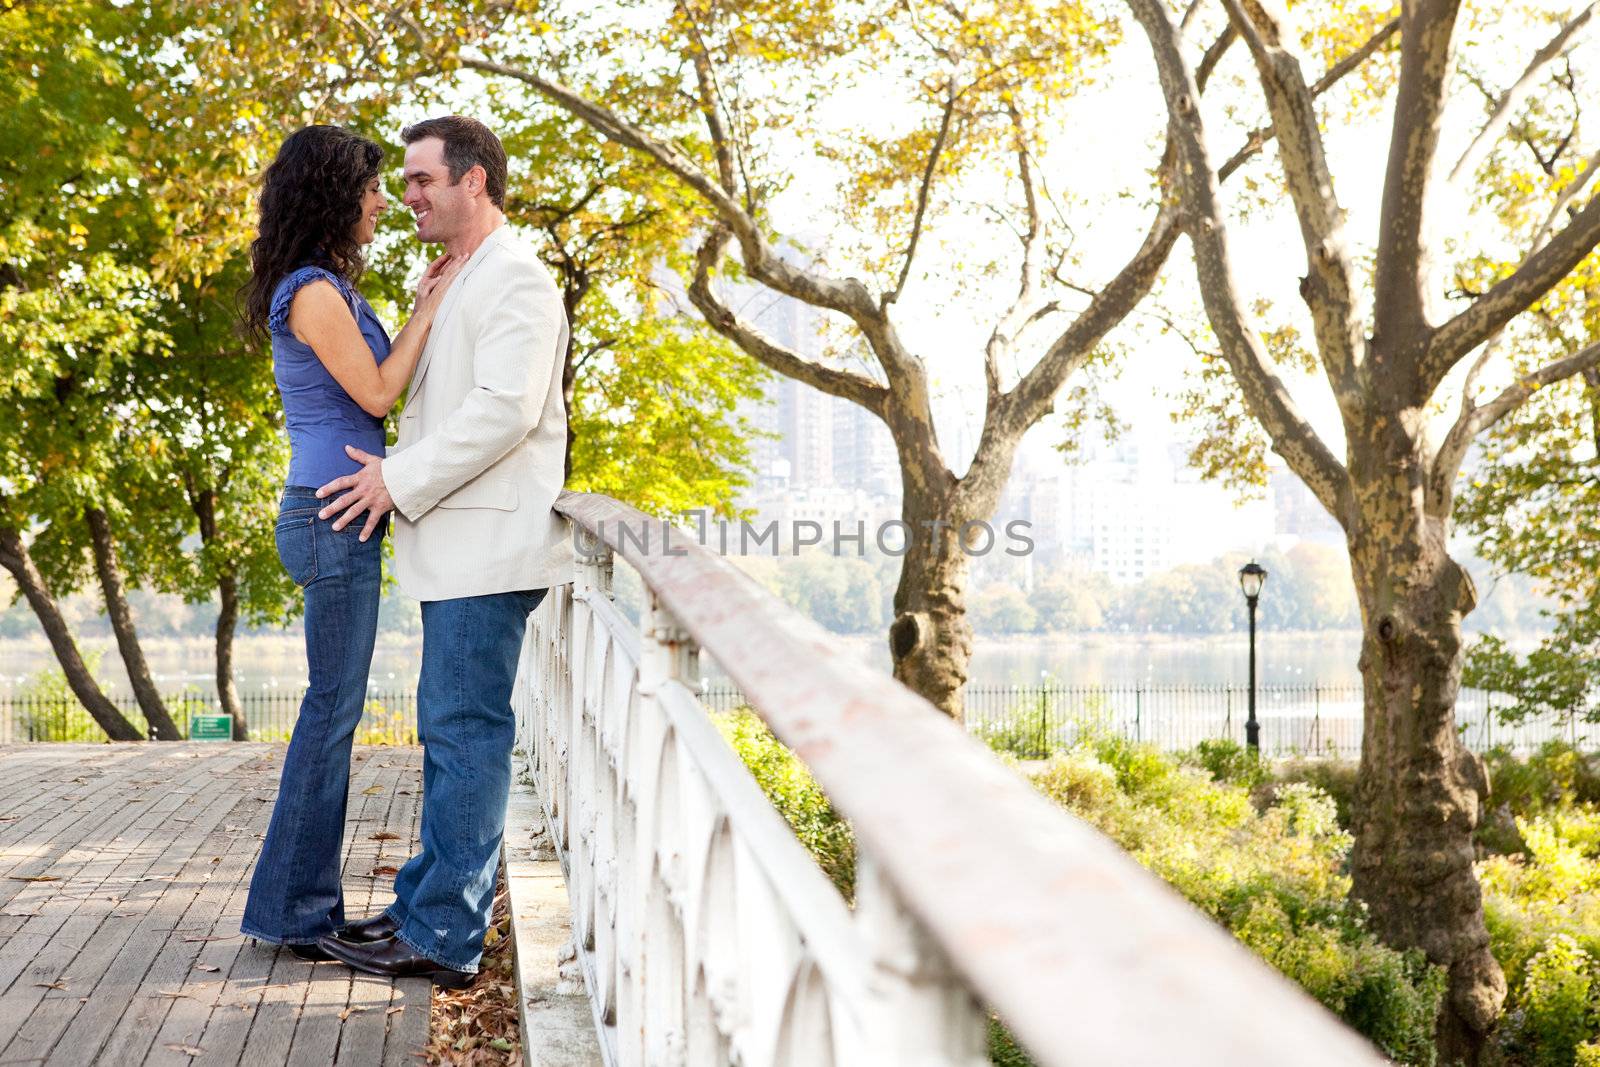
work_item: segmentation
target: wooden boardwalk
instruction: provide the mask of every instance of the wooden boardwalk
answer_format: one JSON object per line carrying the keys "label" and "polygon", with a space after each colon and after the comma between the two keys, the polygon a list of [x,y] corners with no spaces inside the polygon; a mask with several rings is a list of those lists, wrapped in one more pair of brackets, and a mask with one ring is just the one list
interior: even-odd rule
{"label": "wooden boardwalk", "polygon": [[[284,745],[150,743],[113,745],[0,745],[0,1064],[235,1065],[415,1064],[427,1038],[431,991],[425,979],[392,983],[331,963],[309,964],[276,947],[247,941],[238,929],[251,870],[270,816]],[[365,747],[355,753],[344,878],[348,913],[357,918],[388,903],[392,872],[415,846],[420,807],[420,748]]]}

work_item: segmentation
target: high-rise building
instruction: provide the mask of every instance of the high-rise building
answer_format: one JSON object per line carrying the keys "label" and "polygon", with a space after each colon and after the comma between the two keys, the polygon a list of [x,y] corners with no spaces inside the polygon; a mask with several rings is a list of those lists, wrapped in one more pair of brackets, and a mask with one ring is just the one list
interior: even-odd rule
{"label": "high-rise building", "polygon": [[834,397],[832,403],[833,449],[833,484],[850,489],[859,489],[874,495],[898,497],[901,492],[898,458],[891,434],[882,420],[855,403]]}

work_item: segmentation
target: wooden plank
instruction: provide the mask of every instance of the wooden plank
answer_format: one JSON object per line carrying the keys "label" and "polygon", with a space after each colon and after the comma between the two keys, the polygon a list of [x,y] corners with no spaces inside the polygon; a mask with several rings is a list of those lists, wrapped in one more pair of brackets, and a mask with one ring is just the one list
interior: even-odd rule
{"label": "wooden plank", "polygon": [[[347,912],[352,919],[373,916],[388,906],[393,881],[358,877],[359,872],[370,871],[379,864],[398,866],[403,862],[388,852],[396,845],[409,849],[412,843],[411,818],[417,808],[416,797],[400,794],[400,788],[409,788],[411,780],[406,771],[415,772],[416,760],[406,760],[385,780],[377,773],[383,766],[369,759],[359,775],[360,783],[373,778],[373,783],[386,785],[383,795],[368,798],[363,785],[353,781],[352,787],[365,801],[374,802],[375,823],[361,826],[353,838],[346,859]],[[341,1067],[362,1067],[381,1062],[390,1022],[390,1009],[394,995],[393,982],[376,976],[353,971],[348,1003],[352,1013],[341,1033],[335,1063]],[[374,834],[395,834],[399,840],[376,840]]]}
{"label": "wooden plank", "polygon": [[[139,851],[145,838],[163,828],[162,808],[168,801],[148,808],[131,807],[116,827],[97,826],[87,839],[74,840],[65,861],[52,868],[64,882],[29,883],[38,899],[31,907],[28,901],[13,901],[12,907],[23,908],[24,923],[0,948],[0,990],[14,984],[23,969],[39,953],[67,940],[58,936],[64,923],[85,903],[79,898],[85,889],[92,900],[91,911],[105,912],[101,902],[120,904],[124,891],[112,884],[119,876],[131,879],[145,874],[150,858]],[[170,805],[179,805],[192,783],[184,779],[173,784]],[[107,938],[92,930],[89,943],[97,950],[106,944]],[[80,863],[70,863],[70,853],[76,849],[81,855]],[[65,887],[82,883],[79,892],[67,893]],[[102,841],[100,835],[115,829],[116,835]],[[67,977],[63,974],[50,976],[52,980]]]}
{"label": "wooden plank", "polygon": [[[424,1052],[428,1038],[431,1013],[432,987],[426,980],[413,979],[395,982],[392,988],[382,1060],[383,1067],[413,1067]],[[411,802],[397,812],[405,822],[392,828],[400,834],[406,856],[419,847],[422,810],[421,749],[415,749],[417,759],[405,777],[411,783],[403,790],[396,788],[396,798],[404,796]]]}
{"label": "wooden plank", "polygon": [[[335,1061],[348,1033],[352,1035],[376,1027],[376,1020],[362,1017],[370,1014],[370,1005],[352,1003],[353,977],[359,972],[334,964],[315,967],[285,1061],[288,1067],[322,1067]],[[392,775],[385,775],[381,763],[366,752],[353,753],[344,846],[341,865],[347,918],[362,918],[370,901],[375,880],[372,875],[378,853],[372,835],[382,830],[392,794]],[[369,792],[375,785],[380,792]]]}
{"label": "wooden plank", "polygon": [[[51,997],[76,1000],[90,990],[110,957],[126,938],[129,924],[124,921],[139,914],[139,904],[125,905],[121,893],[96,893],[84,901],[80,899],[62,922],[54,910],[73,907],[74,898],[63,895],[46,903],[39,916],[30,919],[29,939],[43,938],[48,954],[64,948],[70,952],[63,967],[58,965],[59,956],[51,956],[48,966],[32,965],[28,972],[61,988],[50,990]],[[85,867],[79,877],[96,881],[97,887],[124,872],[129,879],[148,871],[150,859],[136,849],[125,853],[107,847],[103,855]],[[9,1048],[0,1053],[8,1056],[19,1047],[29,1047],[43,1054],[52,1046],[71,1016],[76,1014],[76,1006],[64,1013],[58,1004],[44,1014],[51,1020],[65,1019],[62,1026],[52,1027],[35,1023],[19,1030]],[[6,995],[13,1003],[45,988],[42,982],[17,981]],[[141,837],[161,828],[158,812],[143,813],[140,826],[131,827],[127,834]],[[88,932],[84,941],[68,935]],[[48,923],[43,933],[37,928],[40,923]]]}
{"label": "wooden plank", "polygon": [[[85,1055],[95,1057],[126,1011],[138,1001],[144,977],[170,936],[183,936],[179,921],[198,888],[200,873],[210,866],[210,856],[199,856],[199,850],[208,837],[231,813],[235,803],[217,803],[238,791],[231,774],[233,762],[219,760],[218,776],[194,798],[188,809],[199,812],[186,818],[174,815],[166,823],[174,835],[126,902],[139,917],[89,995],[89,1003],[78,1013],[44,1062],[49,1066],[74,1067],[85,1062]],[[152,990],[144,995],[160,995]]]}
{"label": "wooden plank", "polygon": [[[215,746],[47,746],[25,753],[0,748],[0,771],[21,766],[34,792],[25,798],[8,777],[0,832],[10,842],[3,855],[23,857],[22,871],[47,873],[60,881],[22,882],[0,919],[0,1062],[63,1064],[239,1064],[414,1063],[426,1041],[430,990],[425,980],[392,983],[331,964],[310,965],[270,946],[247,946],[237,932],[250,874],[271,810],[283,745]],[[353,765],[349,828],[343,861],[348,912],[356,918],[386,904],[390,879],[370,877],[374,866],[400,864],[415,842],[420,806],[418,749],[358,749]]]}
{"label": "wooden plank", "polygon": [[[125,1011],[102,1048],[101,1060],[113,1063],[141,1063],[172,1008],[207,992],[185,987],[202,943],[190,938],[215,936],[216,922],[226,898],[216,890],[223,887],[230,896],[255,849],[233,851],[239,833],[227,832],[228,819],[250,800],[239,797],[221,828],[213,830],[190,864],[199,864],[201,884],[141,982],[135,1001]],[[227,884],[213,887],[213,880]]]}

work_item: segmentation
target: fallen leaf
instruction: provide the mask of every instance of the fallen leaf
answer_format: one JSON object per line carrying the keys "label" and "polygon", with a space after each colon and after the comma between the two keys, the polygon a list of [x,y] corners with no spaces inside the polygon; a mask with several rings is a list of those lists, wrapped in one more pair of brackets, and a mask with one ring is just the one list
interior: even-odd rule
{"label": "fallen leaf", "polygon": [[387,865],[382,865],[373,868],[371,872],[372,876],[376,877],[387,876],[395,876],[400,872],[398,867]]}
{"label": "fallen leaf", "polygon": [[205,942],[225,940],[229,940],[238,935],[216,935],[212,936],[187,936],[183,938],[183,942]]}
{"label": "fallen leaf", "polygon": [[197,1056],[203,1054],[203,1049],[197,1046],[182,1044],[175,1044],[169,1043],[164,1046],[166,1049],[192,1056]]}
{"label": "fallen leaf", "polygon": [[351,1006],[343,1009],[339,1012],[339,1017],[341,1021],[347,1020],[351,1014],[368,1010],[367,1008],[359,1006]]}
{"label": "fallen leaf", "polygon": [[26,882],[53,882],[61,880],[56,876],[44,875],[8,875],[7,879]]}
{"label": "fallen leaf", "polygon": [[404,1012],[406,1010],[405,1006],[393,1006],[386,1009],[386,1015],[392,1015]]}
{"label": "fallen leaf", "polygon": [[397,840],[401,840],[403,835],[387,831],[381,831],[371,835],[370,839],[378,841]]}
{"label": "fallen leaf", "polygon": [[362,791],[362,795],[377,795],[382,793],[383,789],[381,785],[374,785],[367,788]]}
{"label": "fallen leaf", "polygon": [[173,998],[189,998],[189,995],[181,992],[182,991],[158,991],[158,995]]}
{"label": "fallen leaf", "polygon": [[35,987],[65,991],[67,987],[63,980],[58,980],[48,983],[35,983]]}
{"label": "fallen leaf", "polygon": [[220,968],[219,967],[207,964],[196,964],[194,969],[209,973],[220,973]]}

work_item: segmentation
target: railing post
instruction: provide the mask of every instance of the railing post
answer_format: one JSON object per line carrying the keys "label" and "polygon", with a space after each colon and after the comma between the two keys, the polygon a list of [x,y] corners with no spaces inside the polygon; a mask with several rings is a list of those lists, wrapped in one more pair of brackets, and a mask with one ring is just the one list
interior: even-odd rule
{"label": "railing post", "polygon": [[944,954],[906,909],[899,894],[869,854],[859,855],[856,879],[855,916],[870,957],[869,995],[874,1009],[865,1022],[869,1054],[865,1062],[875,1064],[916,1064],[920,1067],[987,1067],[987,1013],[972,997]]}
{"label": "railing post", "polygon": [[[619,944],[619,963],[632,956],[632,983],[624,974],[618,974],[618,1031],[623,1043],[619,1058],[624,1067],[685,1064],[688,1052],[690,1000],[695,997],[686,965],[686,948],[680,909],[687,912],[693,904],[684,897],[692,880],[687,874],[681,815],[675,810],[682,790],[678,777],[691,772],[665,751],[632,753],[631,758],[659,765],[661,774],[643,774],[649,795],[635,796],[636,850],[629,870],[619,870],[617,910],[631,909],[637,938],[636,955]],[[699,649],[687,630],[651,590],[641,615],[638,684],[642,713],[656,727],[633,735],[658,737],[664,750],[678,743],[658,702],[661,689],[675,682],[698,694],[700,687]],[[674,830],[661,838],[656,831],[669,827]]]}

